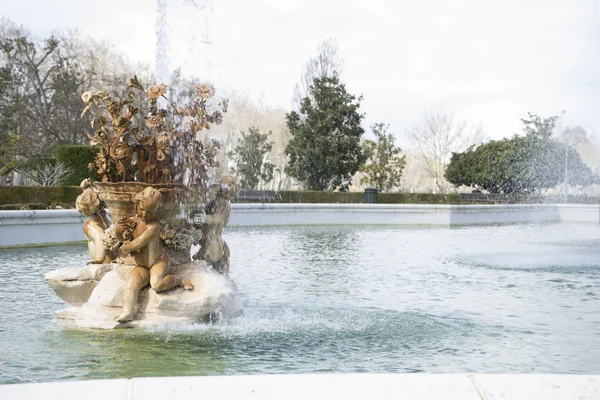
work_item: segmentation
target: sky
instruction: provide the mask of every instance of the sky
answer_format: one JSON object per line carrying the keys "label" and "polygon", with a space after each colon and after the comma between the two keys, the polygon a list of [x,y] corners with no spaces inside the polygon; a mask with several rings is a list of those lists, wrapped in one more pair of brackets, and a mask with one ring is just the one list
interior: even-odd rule
{"label": "sky", "polygon": [[[224,90],[232,90],[266,106],[290,110],[293,91],[307,60],[315,55],[319,42],[331,37],[337,40],[344,64],[342,78],[351,93],[363,96],[361,111],[365,113],[364,127],[380,122],[389,124],[401,143],[405,142],[405,130],[421,122],[425,112],[448,113],[482,128],[489,139],[500,139],[521,131],[520,118],[526,117],[528,111],[543,116],[562,115],[560,126],[581,126],[596,137],[600,135],[600,26],[600,0],[424,0],[420,1],[382,0],[355,1],[343,0],[57,0],[0,0],[0,14],[27,28],[35,35],[45,37],[55,30],[76,29],[95,38],[108,40],[131,60],[155,65],[157,1],[165,5],[169,47],[166,53],[171,67],[179,66]],[[191,8],[190,1],[200,6],[200,10]]]}

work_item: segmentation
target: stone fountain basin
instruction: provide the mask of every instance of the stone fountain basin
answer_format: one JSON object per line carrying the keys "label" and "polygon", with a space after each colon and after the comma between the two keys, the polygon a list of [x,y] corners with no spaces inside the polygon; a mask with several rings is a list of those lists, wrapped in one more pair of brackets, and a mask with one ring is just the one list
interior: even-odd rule
{"label": "stone fountain basin", "polygon": [[211,318],[232,318],[242,313],[238,290],[234,282],[228,277],[215,272],[203,261],[198,260],[190,263],[178,266],[176,272],[192,281],[194,289],[190,291],[179,288],[159,293],[148,287],[139,292],[138,311],[133,322],[120,323],[115,320],[122,310],[123,293],[129,276],[135,266],[120,264],[112,264],[90,265],[79,268],[68,268],[52,271],[46,274],[45,279],[59,297],[67,303],[68,308],[56,312],[57,320],[74,323],[77,327],[86,328],[109,329],[197,322]]}

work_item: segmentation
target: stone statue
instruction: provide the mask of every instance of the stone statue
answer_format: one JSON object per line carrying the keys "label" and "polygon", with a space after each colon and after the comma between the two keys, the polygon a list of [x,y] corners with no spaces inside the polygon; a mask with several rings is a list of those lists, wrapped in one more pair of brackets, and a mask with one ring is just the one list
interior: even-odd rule
{"label": "stone statue", "polygon": [[87,220],[83,225],[83,230],[88,242],[88,248],[92,259],[86,263],[91,264],[99,264],[110,263],[116,258],[112,251],[106,249],[103,243],[103,239],[104,231],[110,226],[111,222],[106,210],[101,205],[101,203],[96,193],[91,187],[91,183],[90,179],[86,179],[81,182],[81,186],[83,193],[76,198],[76,207],[78,211],[87,216]]}
{"label": "stone statue", "polygon": [[229,264],[230,250],[226,243],[221,237],[223,229],[228,223],[231,211],[230,199],[235,192],[237,187],[235,177],[228,175],[224,175],[217,184],[210,185],[209,193],[212,198],[203,208],[200,213],[194,216],[194,222],[202,227],[203,235],[200,244],[200,249],[194,258],[205,260],[216,271],[225,275],[229,275]]}
{"label": "stone statue", "polygon": [[166,291],[175,287],[180,286],[187,290],[192,290],[193,286],[190,280],[182,278],[178,275],[170,273],[170,262],[169,257],[162,244],[160,237],[161,225],[158,219],[158,211],[162,205],[162,195],[156,188],[148,187],[134,197],[136,208],[137,216],[132,218],[125,217],[119,220],[116,229],[117,238],[122,241],[121,252],[132,252],[136,265],[131,274],[124,293],[123,302],[123,311],[117,318],[118,322],[132,321],[136,308],[139,291],[149,284],[157,292]]}

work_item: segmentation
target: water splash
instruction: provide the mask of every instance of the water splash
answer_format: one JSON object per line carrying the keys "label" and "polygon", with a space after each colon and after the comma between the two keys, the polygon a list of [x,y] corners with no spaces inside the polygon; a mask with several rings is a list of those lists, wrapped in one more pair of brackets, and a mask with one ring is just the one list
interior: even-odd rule
{"label": "water splash", "polygon": [[210,22],[213,10],[213,0],[157,0],[156,22],[155,26],[156,40],[156,58],[155,70],[157,82],[171,84],[174,71],[179,68],[184,76],[204,77],[211,72],[210,57],[210,48],[212,43],[211,34],[212,30]]}

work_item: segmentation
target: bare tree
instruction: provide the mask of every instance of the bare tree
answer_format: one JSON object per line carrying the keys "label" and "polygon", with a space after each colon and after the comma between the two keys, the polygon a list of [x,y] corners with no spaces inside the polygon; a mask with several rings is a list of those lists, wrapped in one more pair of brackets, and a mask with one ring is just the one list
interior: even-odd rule
{"label": "bare tree", "polygon": [[[25,138],[37,153],[48,151],[52,145],[87,143],[86,132],[89,126],[89,117],[79,118],[84,105],[80,96],[84,91],[101,89],[110,92],[115,88],[122,88],[128,77],[133,76],[134,70],[125,60],[123,56],[115,53],[107,42],[97,42],[77,31],[57,32],[47,39],[40,40],[32,36],[25,30],[16,26],[4,18],[0,22],[0,69],[2,73],[1,103],[19,105],[15,109],[19,121],[18,135]],[[144,81],[144,69],[138,71],[137,76]],[[127,93],[113,93],[125,97]]]}
{"label": "bare tree", "polygon": [[73,171],[71,168],[65,166],[62,162],[59,162],[54,165],[48,164],[40,166],[33,170],[25,171],[26,183],[31,186],[57,186],[62,181],[72,175]]}
{"label": "bare tree", "polygon": [[270,139],[273,143],[272,149],[268,152],[263,161],[274,164],[273,178],[270,182],[261,184],[261,189],[272,190],[288,190],[298,186],[292,177],[285,174],[284,169],[287,164],[287,157],[285,153],[285,148],[291,137],[285,121],[285,109],[271,108],[257,103],[245,96],[235,92],[231,92],[226,95],[229,99],[229,109],[224,118],[223,124],[211,127],[210,134],[220,139],[224,143],[221,161],[221,171],[217,171],[216,175],[229,172],[234,166],[234,159],[227,156],[232,153],[241,136],[241,131],[246,131],[250,126],[256,127],[263,132],[272,132]]}
{"label": "bare tree", "polygon": [[444,174],[453,152],[462,152],[471,145],[483,142],[483,133],[481,128],[472,128],[464,121],[456,119],[453,115],[437,113],[426,113],[421,124],[417,125],[406,131],[407,137],[423,160],[437,192],[445,193],[452,186],[444,179]]}
{"label": "bare tree", "polygon": [[309,95],[309,88],[313,83],[314,79],[327,77],[330,78],[335,74],[341,74],[343,67],[343,61],[340,56],[338,50],[338,41],[334,38],[328,38],[321,42],[318,47],[316,57],[312,58],[305,64],[304,71],[301,77],[300,83],[295,86],[292,102],[295,110],[299,112],[301,100]]}

